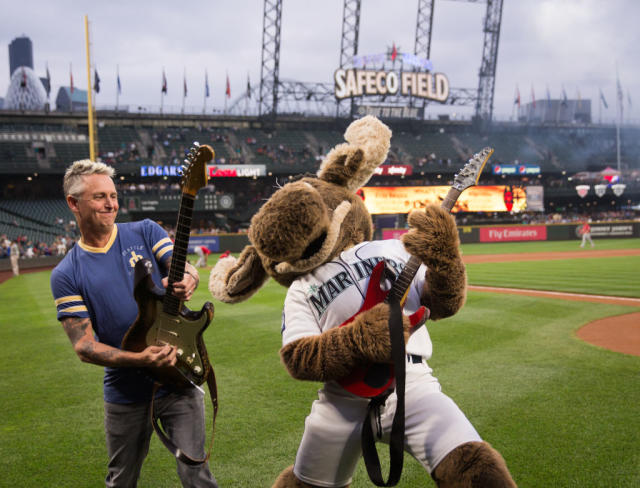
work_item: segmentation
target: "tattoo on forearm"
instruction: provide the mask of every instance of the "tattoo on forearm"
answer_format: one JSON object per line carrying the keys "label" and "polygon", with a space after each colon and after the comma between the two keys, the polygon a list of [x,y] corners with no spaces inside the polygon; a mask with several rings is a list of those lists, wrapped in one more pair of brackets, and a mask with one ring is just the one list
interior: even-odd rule
{"label": "tattoo on forearm", "polygon": [[90,320],[87,318],[77,318],[74,317],[63,320],[63,327],[71,341],[74,346],[86,333],[87,328],[90,324]]}

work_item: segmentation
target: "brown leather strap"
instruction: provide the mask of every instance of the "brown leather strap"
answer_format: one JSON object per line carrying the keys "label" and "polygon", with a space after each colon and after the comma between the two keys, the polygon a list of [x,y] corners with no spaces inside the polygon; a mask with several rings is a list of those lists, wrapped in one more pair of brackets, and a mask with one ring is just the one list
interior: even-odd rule
{"label": "brown leather strap", "polygon": [[168,436],[160,426],[154,410],[154,398],[159,387],[162,386],[159,382],[154,382],[150,407],[152,425],[156,433],[161,441],[170,452],[179,460],[188,465],[194,466],[207,462],[210,457],[214,439],[215,431],[215,423],[218,410],[217,387],[214,370],[210,366],[207,378],[207,383],[213,409],[212,432],[207,455],[203,458],[199,459],[191,457],[182,451]]}

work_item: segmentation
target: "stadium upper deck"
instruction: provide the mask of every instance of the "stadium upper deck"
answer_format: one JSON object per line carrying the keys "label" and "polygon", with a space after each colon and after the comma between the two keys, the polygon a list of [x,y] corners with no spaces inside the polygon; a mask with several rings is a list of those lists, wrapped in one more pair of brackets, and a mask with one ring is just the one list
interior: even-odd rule
{"label": "stadium upper deck", "polygon": [[[323,155],[335,144],[343,141],[342,134],[349,121],[340,119],[284,118],[274,121],[267,121],[252,117],[202,117],[98,113],[97,141],[99,155],[104,161],[117,167],[119,174],[139,175],[141,165],[165,165],[180,164],[184,151],[195,141],[212,145],[216,152],[216,164],[265,165],[267,174],[284,175],[316,170]],[[617,153],[616,129],[611,126],[532,126],[517,124],[494,124],[489,132],[479,132],[468,122],[440,121],[391,121],[390,125],[394,133],[387,163],[410,165],[416,173],[454,173],[470,155],[486,145],[496,148],[492,163],[539,164],[542,174],[555,175],[601,170],[608,166],[616,167]],[[56,114],[0,112],[0,174],[62,174],[69,162],[89,156],[87,114]],[[640,129],[626,127],[621,130],[621,166],[623,170],[640,169]]]}

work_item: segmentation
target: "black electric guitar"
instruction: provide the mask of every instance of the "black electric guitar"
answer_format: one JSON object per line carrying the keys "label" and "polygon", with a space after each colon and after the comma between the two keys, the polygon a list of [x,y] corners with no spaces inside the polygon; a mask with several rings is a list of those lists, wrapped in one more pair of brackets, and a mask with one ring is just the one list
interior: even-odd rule
{"label": "black electric guitar", "polygon": [[173,345],[177,352],[177,362],[175,366],[159,368],[149,368],[149,372],[158,383],[181,387],[193,383],[199,386],[208,379],[212,370],[202,336],[214,316],[214,305],[207,301],[199,312],[189,310],[172,292],[173,283],[181,281],[184,275],[194,203],[198,190],[207,184],[206,163],[214,157],[214,151],[210,146],[194,143],[184,162],[181,184],[182,195],[177,222],[177,227],[166,292],[155,285],[151,277],[152,265],[150,260],[145,259],[136,263],[134,294],[139,310],[137,319],[130,327],[123,339],[121,347],[125,350],[139,352],[151,345]]}
{"label": "black electric guitar", "polygon": [[[390,289],[383,286],[388,277],[385,272],[385,265],[384,261],[379,262],[374,268],[371,275],[362,307],[356,314],[340,325],[342,326],[349,324],[361,313],[382,302],[389,303],[392,298],[397,299],[402,307],[405,303],[411,283],[421,264],[421,259],[411,256],[399,276],[393,283]],[[388,391],[395,384],[394,369],[392,364],[374,363],[362,368],[358,368],[345,377],[338,381],[341,386],[350,392],[362,397],[374,398]],[[469,187],[476,185],[483,169],[493,152],[492,148],[487,147],[475,154],[461,170],[455,175],[453,184],[441,204],[441,208],[451,211],[462,192]],[[409,318],[412,326],[416,327],[423,324],[428,318],[428,312],[425,307],[421,307]]]}

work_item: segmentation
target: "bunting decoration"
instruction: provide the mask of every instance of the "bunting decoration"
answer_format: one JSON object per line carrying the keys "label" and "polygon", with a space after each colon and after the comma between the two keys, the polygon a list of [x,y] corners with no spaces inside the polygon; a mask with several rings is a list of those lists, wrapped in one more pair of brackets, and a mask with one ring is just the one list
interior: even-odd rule
{"label": "bunting decoration", "polygon": [[578,185],[575,187],[578,194],[581,198],[585,198],[588,193],[589,189],[590,189],[590,185]]}

